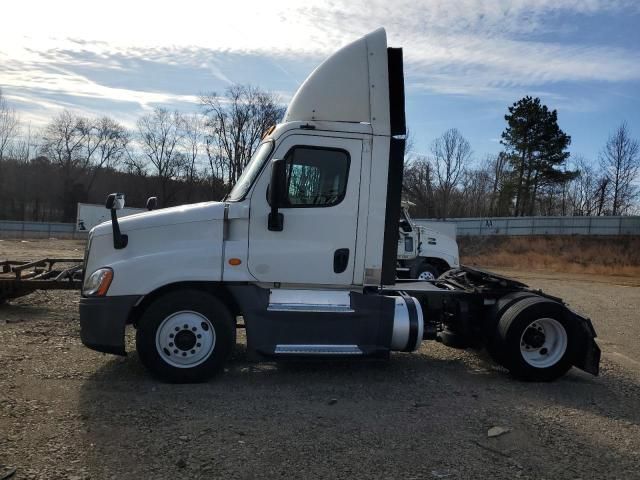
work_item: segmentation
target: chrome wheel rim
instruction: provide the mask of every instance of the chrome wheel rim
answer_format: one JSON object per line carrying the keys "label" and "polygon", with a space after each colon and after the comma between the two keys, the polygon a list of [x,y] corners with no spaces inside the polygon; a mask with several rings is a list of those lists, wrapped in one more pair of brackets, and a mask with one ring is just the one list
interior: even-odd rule
{"label": "chrome wheel rim", "polygon": [[548,368],[558,363],[564,355],[566,351],[568,343],[568,335],[563,325],[555,319],[549,318],[542,318],[534,321],[529,324],[521,336],[520,343],[520,349],[523,359],[530,365],[537,368]]}
{"label": "chrome wheel rim", "polygon": [[429,280],[435,280],[435,276],[429,271],[422,271],[418,276],[418,280],[428,281]]}
{"label": "chrome wheel rim", "polygon": [[203,315],[194,311],[179,311],[168,316],[162,321],[156,332],[156,349],[161,358],[170,365],[179,368],[192,368],[205,362],[211,355],[214,349],[216,341],[215,329],[209,320]]}

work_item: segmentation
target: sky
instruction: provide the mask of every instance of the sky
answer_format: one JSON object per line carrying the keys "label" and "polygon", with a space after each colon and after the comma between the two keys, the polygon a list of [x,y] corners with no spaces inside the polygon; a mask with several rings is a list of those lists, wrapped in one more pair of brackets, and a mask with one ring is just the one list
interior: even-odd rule
{"label": "sky", "polygon": [[34,131],[63,108],[89,115],[108,114],[131,127],[139,116],[159,105],[188,112],[198,110],[198,95],[209,92],[221,93],[233,83],[251,84],[276,93],[284,105],[315,66],[339,47],[381,26],[386,27],[389,45],[404,48],[407,119],[417,154],[428,154],[431,141],[449,128],[456,127],[471,143],[476,160],[497,152],[507,107],[525,95],[539,96],[550,109],[557,109],[560,127],[572,137],[571,153],[596,161],[608,135],[624,120],[636,138],[640,138],[640,0],[380,0],[276,1],[112,0],[107,2],[6,0],[0,11],[0,89]]}

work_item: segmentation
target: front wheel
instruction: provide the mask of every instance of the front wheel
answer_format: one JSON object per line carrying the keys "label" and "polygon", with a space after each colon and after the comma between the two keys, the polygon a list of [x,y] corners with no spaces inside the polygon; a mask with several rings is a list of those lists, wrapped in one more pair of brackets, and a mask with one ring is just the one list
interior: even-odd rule
{"label": "front wheel", "polygon": [[411,277],[423,281],[428,281],[435,280],[439,277],[439,272],[437,268],[432,265],[428,263],[422,263],[413,269]]}
{"label": "front wheel", "polygon": [[233,317],[225,305],[212,295],[198,290],[181,290],[168,293],[152,302],[143,313],[138,323],[136,338],[137,351],[143,364],[148,368],[150,372],[162,380],[174,383],[192,383],[205,381],[221,369],[232,349],[234,341],[233,330],[234,326]]}

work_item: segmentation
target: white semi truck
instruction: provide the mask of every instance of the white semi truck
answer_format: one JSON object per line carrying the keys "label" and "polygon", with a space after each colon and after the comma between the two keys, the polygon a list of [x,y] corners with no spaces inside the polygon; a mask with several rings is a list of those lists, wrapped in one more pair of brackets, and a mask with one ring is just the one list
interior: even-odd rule
{"label": "white semi truck", "polygon": [[405,125],[402,49],[387,48],[386,33],[381,28],[335,52],[309,75],[290,102],[283,121],[267,133],[241,178],[224,201],[181,206],[117,218],[117,209],[125,206],[121,195],[111,194],[107,201],[112,220],[92,229],[88,238],[80,313],[82,343],[98,351],[125,355],[125,327],[136,327],[136,347],[140,360],[154,375],[171,382],[203,381],[222,368],[236,342],[236,328],[246,327],[247,353],[254,359],[350,357],[389,357],[392,351],[412,352],[425,340],[440,338],[446,343],[484,345],[516,378],[548,381],[563,375],[573,365],[597,375],[601,356],[590,320],[570,310],[561,300],[531,289],[516,281],[467,267],[455,268],[434,281],[396,281],[396,262],[401,203]]}
{"label": "white semi truck", "polygon": [[403,279],[434,280],[447,271],[459,267],[459,251],[456,239],[439,230],[419,225],[412,221],[408,211],[411,202],[402,202],[402,208],[399,229],[397,257],[397,277]]}

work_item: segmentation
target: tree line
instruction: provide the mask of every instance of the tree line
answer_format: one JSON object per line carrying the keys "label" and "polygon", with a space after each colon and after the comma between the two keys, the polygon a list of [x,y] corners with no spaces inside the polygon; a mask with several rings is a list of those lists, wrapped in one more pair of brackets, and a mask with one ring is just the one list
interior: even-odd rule
{"label": "tree line", "polygon": [[127,204],[141,207],[148,196],[157,196],[161,207],[222,198],[238,178],[257,147],[264,132],[282,118],[284,110],[276,96],[252,86],[233,85],[222,94],[210,93],[201,95],[198,112],[186,113],[158,107],[139,117],[134,128],[128,128],[109,116],[89,117],[66,110],[54,116],[38,133],[33,133],[21,122],[19,114],[8,103],[0,91],[0,219],[74,222],[78,202],[102,203],[109,192],[122,191],[127,194]]}
{"label": "tree line", "polygon": [[571,157],[568,149],[572,138],[558,126],[557,110],[551,110],[538,99],[527,96],[510,106],[505,117],[506,126],[501,136],[502,151],[494,155],[489,155],[480,162],[474,161],[471,145],[461,132],[454,128],[448,130],[432,142],[428,155],[413,154],[410,134],[405,164],[404,195],[413,205],[411,209],[414,216],[432,218],[496,216],[568,215],[577,216],[638,214],[640,151],[638,140],[634,139],[627,124],[623,122],[610,134],[597,159],[591,161],[579,156]]}
{"label": "tree line", "polygon": [[[158,107],[140,116],[132,129],[108,116],[90,117],[66,110],[52,117],[40,131],[32,132],[0,93],[0,219],[71,222],[75,220],[77,202],[102,203],[109,192],[122,191],[127,194],[127,205],[142,206],[148,196],[158,196],[161,207],[222,198],[238,178],[259,144],[264,132],[282,118],[284,110],[276,96],[252,86],[233,85],[222,94],[210,93],[201,95],[197,112],[185,113]],[[411,202],[413,216],[436,218],[491,216],[558,215],[623,215],[637,212],[640,152],[627,124],[623,122],[609,137],[596,161],[569,155],[571,137],[559,127],[556,110],[550,110],[537,98],[525,97],[509,107],[505,117],[506,126],[501,136],[502,151],[478,161],[468,140],[454,127],[432,141],[428,155],[417,155],[411,146],[413,133],[409,135],[404,178],[404,197]]]}

